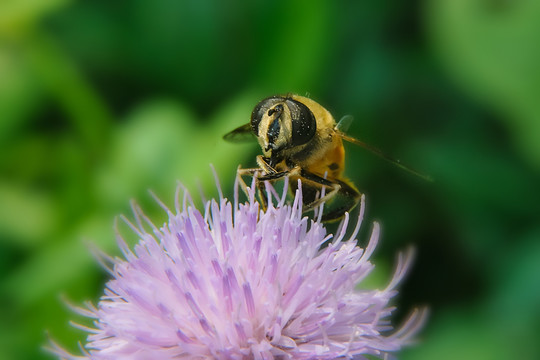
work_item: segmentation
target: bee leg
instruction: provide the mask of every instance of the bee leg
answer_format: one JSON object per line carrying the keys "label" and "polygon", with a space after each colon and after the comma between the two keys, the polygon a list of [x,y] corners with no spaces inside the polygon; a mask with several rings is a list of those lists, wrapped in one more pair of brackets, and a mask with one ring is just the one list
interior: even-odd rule
{"label": "bee leg", "polygon": [[300,167],[295,167],[295,168],[288,170],[280,172],[276,172],[259,176],[256,179],[257,186],[259,191],[259,197],[263,206],[263,208],[265,211],[268,204],[267,195],[266,189],[264,185],[266,181],[274,182],[288,176],[297,176],[300,172]]}
{"label": "bee leg", "polygon": [[258,178],[257,177],[255,181],[256,183],[258,196],[260,201],[259,202],[263,211],[266,212],[268,205],[266,194],[265,183]]}
{"label": "bee leg", "polygon": [[242,176],[252,176],[257,172],[262,170],[258,168],[257,168],[238,168],[237,171],[238,174]]}
{"label": "bee leg", "polygon": [[278,172],[270,174],[263,175],[257,178],[259,180],[262,182],[263,181],[268,181],[273,182],[278,180],[284,177],[294,175],[290,170],[286,170],[288,171]]}
{"label": "bee leg", "polygon": [[278,172],[267,162],[268,158],[263,157],[262,155],[258,155],[256,158],[257,165],[259,166],[262,171],[266,174],[274,174]]}
{"label": "bee leg", "polygon": [[[311,202],[304,203],[303,211],[306,212],[312,210],[323,203],[331,199],[339,193],[345,199],[349,199],[343,205],[330,210],[322,215],[321,220],[324,221],[334,221],[340,219],[344,213],[351,210],[357,205],[360,200],[361,195],[355,188],[343,181],[339,180],[335,180],[331,181],[306,171],[302,170],[300,175],[304,185],[304,193],[311,195],[305,199]],[[312,194],[314,188],[321,190],[326,187],[331,189],[329,192],[320,198],[316,198],[315,194]],[[311,187],[311,193],[309,191]]]}
{"label": "bee leg", "polygon": [[[341,185],[335,181],[331,181],[319,176],[306,171],[302,169],[300,176],[303,187],[302,192],[304,200],[303,212],[307,212],[312,210],[318,206],[334,197],[341,189]],[[319,197],[324,188],[328,188],[331,190],[323,196]]]}
{"label": "bee leg", "polygon": [[[268,204],[266,195],[266,191],[264,183],[266,181],[274,181],[282,177],[286,176],[288,172],[278,172],[269,165],[265,159],[261,155],[257,156],[257,162],[260,168],[238,168],[237,173],[240,179],[240,185],[245,195],[249,198],[249,194],[248,187],[243,179],[243,176],[250,176],[254,178],[255,186],[257,190],[257,197],[259,198],[259,202],[263,211],[266,211]],[[260,176],[259,173],[266,174]]]}
{"label": "bee leg", "polygon": [[259,168],[237,168],[237,175],[239,179],[239,184],[246,197],[250,200],[250,193],[249,188],[243,178],[243,176],[251,176],[254,180],[254,186],[256,187],[257,195],[256,195],[260,200],[259,202],[261,205],[262,210],[266,211],[267,205],[266,198],[262,195],[264,190],[264,182],[260,180],[258,174],[263,171]]}
{"label": "bee leg", "polygon": [[360,192],[350,185],[343,181],[336,180],[340,187],[338,193],[348,200],[346,203],[323,214],[320,220],[324,222],[334,221],[338,220],[342,218],[345,212],[349,212],[355,208],[359,202],[361,198]]}
{"label": "bee leg", "polygon": [[260,170],[261,169],[253,168],[246,168],[244,169],[239,166],[237,170],[237,176],[239,183],[240,186],[244,194],[248,199],[250,198],[250,194],[248,190],[248,187],[243,177],[246,176],[255,176],[256,171]]}
{"label": "bee leg", "polygon": [[243,192],[248,199],[250,198],[250,192],[248,191],[248,187],[243,177],[246,176],[250,176],[256,179],[257,177],[257,172],[261,172],[261,168],[242,168],[238,167],[237,172],[237,176],[239,180],[239,184]]}

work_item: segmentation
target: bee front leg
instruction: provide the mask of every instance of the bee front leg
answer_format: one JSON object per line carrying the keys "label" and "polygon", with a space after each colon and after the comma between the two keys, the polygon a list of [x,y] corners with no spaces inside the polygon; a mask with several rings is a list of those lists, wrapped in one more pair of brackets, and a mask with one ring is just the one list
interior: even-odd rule
{"label": "bee front leg", "polygon": [[263,155],[258,155],[256,158],[257,165],[259,166],[262,171],[266,174],[274,174],[278,172],[268,163],[269,159],[262,156]]}
{"label": "bee front leg", "polygon": [[237,172],[237,177],[239,181],[239,184],[243,192],[248,199],[250,198],[250,193],[248,189],[248,187],[243,177],[246,176],[251,176],[251,177],[256,179],[257,173],[261,171],[259,168],[242,168],[238,167]]}
{"label": "bee front leg", "polygon": [[285,177],[292,176],[298,176],[301,171],[299,167],[294,167],[294,168],[280,172],[268,173],[264,175],[256,177],[256,181],[259,192],[259,196],[265,211],[268,204],[268,198],[267,200],[268,195],[266,190],[265,183],[267,181],[272,183],[281,179]]}
{"label": "bee front leg", "polygon": [[[240,168],[236,171],[240,178],[240,185],[243,191],[249,199],[249,194],[248,187],[241,176],[252,176],[254,180],[254,185],[257,190],[257,194],[262,210],[266,211],[268,204],[265,186],[265,181],[274,182],[290,174],[290,170],[278,172],[268,163],[268,159],[260,155],[256,158],[259,168],[250,168],[242,169]],[[264,175],[259,175],[261,173]]]}
{"label": "bee front leg", "polygon": [[[294,166],[290,168],[283,171],[278,172],[274,170],[274,173],[267,173],[257,178],[259,192],[261,201],[264,205],[266,210],[267,204],[271,197],[268,193],[265,183],[267,182],[273,183],[282,179],[286,177],[297,178],[300,176],[301,170],[300,166]],[[275,196],[279,196],[278,195],[274,193]]]}
{"label": "bee front leg", "polygon": [[267,207],[267,202],[266,197],[262,194],[264,194],[264,181],[260,181],[260,177],[258,174],[262,172],[261,168],[238,168],[237,173],[239,179],[239,183],[242,190],[248,199],[250,199],[250,192],[248,187],[246,183],[243,178],[243,176],[251,176],[254,180],[254,186],[256,187],[257,195],[256,195],[259,199],[259,203],[263,211],[266,211]]}

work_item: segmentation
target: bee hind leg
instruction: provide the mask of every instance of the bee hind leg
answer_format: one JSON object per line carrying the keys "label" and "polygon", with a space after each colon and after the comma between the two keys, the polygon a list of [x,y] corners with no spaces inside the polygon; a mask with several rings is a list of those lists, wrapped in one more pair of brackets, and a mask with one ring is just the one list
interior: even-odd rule
{"label": "bee hind leg", "polygon": [[[315,208],[339,195],[340,197],[344,199],[344,203],[323,213],[321,220],[325,222],[338,220],[343,217],[344,213],[352,210],[360,201],[361,195],[355,188],[344,181],[338,180],[329,180],[306,171],[301,171],[301,179],[303,187],[304,205],[303,212],[307,212],[315,209]],[[330,189],[322,198],[320,195],[325,187]]]}
{"label": "bee hind leg", "polygon": [[361,197],[361,193],[353,187],[343,181],[337,181],[340,186],[338,193],[345,199],[347,199],[344,204],[328,211],[322,214],[321,221],[326,222],[336,221],[342,218],[345,213],[353,210],[357,205],[360,201]]}

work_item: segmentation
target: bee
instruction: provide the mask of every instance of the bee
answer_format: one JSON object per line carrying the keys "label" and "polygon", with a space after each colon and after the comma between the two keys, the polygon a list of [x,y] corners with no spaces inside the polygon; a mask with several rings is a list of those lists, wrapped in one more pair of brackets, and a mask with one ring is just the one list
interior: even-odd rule
{"label": "bee", "polygon": [[[332,221],[340,219],[347,212],[351,211],[359,202],[362,195],[352,182],[344,176],[345,156],[343,140],[363,147],[379,156],[416,175],[429,180],[429,178],[403,165],[398,161],[387,156],[379,150],[359,140],[344,134],[353,119],[347,115],[337,124],[329,111],[315,101],[303,96],[290,94],[271,96],[260,101],[252,111],[250,123],[240,126],[223,136],[226,141],[236,142],[256,138],[262,150],[262,154],[256,157],[257,168],[239,170],[240,175],[248,174],[256,177],[256,182],[260,195],[264,190],[263,181],[273,182],[288,176],[291,180],[291,186],[295,189],[299,178],[302,184],[303,212],[312,210],[322,203],[340,197],[341,203],[327,210],[321,217],[321,221]],[[260,196],[265,209],[267,205],[265,196]]]}

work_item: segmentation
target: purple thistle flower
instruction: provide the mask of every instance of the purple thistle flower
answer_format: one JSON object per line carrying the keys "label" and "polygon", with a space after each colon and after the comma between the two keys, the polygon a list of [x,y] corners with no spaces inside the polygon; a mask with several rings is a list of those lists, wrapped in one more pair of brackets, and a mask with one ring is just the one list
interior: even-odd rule
{"label": "purple thistle flower", "polygon": [[[356,239],[363,216],[364,202],[351,237],[345,239],[349,216],[345,215],[336,236],[327,234],[323,223],[302,216],[301,190],[297,191],[293,205],[285,205],[285,193],[279,200],[275,190],[268,186],[270,196],[276,197],[277,206],[270,204],[266,212],[261,211],[253,191],[248,188],[249,201],[238,205],[238,179],[233,204],[220,195],[219,203],[214,200],[206,203],[204,213],[197,211],[185,189],[182,206],[177,192],[175,214],[168,209],[169,221],[161,228],[156,228],[136,206],[137,227],[128,222],[141,239],[132,252],[119,234],[118,240],[125,259],[110,259],[112,276],[97,307],[76,310],[83,315],[95,319],[93,328],[81,327],[89,332],[83,356],[73,356],[53,343],[53,351],[62,358],[75,359],[325,359],[345,358],[365,359],[364,355],[387,356],[409,342],[422,325],[425,312],[415,310],[401,328],[394,332],[388,318],[394,308],[388,304],[411,261],[411,252],[399,256],[395,273],[387,287],[382,290],[354,289],[375,268],[369,259],[377,244],[380,229],[376,223],[367,247],[363,249],[357,246]],[[149,233],[142,222],[153,229]],[[320,246],[329,240],[327,248]]]}

